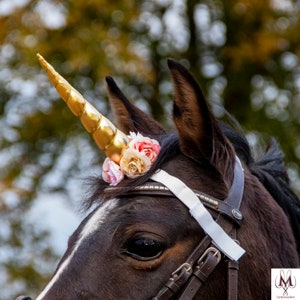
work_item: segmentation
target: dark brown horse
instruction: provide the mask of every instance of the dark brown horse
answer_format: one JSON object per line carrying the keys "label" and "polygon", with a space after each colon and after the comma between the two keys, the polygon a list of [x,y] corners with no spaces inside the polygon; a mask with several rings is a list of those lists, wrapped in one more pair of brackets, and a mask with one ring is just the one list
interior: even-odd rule
{"label": "dark brown horse", "polygon": [[[173,119],[177,129],[175,133],[167,134],[161,125],[129,102],[116,85],[112,78],[107,78],[109,96],[120,129],[127,134],[134,131],[155,139],[160,143],[160,152],[149,171],[134,178],[125,177],[118,184],[110,185],[100,178],[91,178],[91,196],[85,203],[90,212],[70,238],[66,251],[49,283],[39,295],[37,300],[116,299],[208,299],[214,300],[235,299],[270,299],[271,277],[271,268],[299,268],[299,213],[299,201],[290,188],[287,175],[282,162],[282,154],[275,141],[258,163],[253,160],[246,139],[226,125],[219,123],[211,113],[200,88],[190,73],[176,61],[170,60],[168,62],[174,85]],[[200,204],[196,204],[200,216],[194,214],[194,209],[181,202],[195,197]],[[87,129],[87,122],[83,120],[85,114],[78,114]],[[219,233],[211,232],[208,223]],[[180,195],[187,191],[188,197]],[[108,146],[103,149],[108,153]]]}

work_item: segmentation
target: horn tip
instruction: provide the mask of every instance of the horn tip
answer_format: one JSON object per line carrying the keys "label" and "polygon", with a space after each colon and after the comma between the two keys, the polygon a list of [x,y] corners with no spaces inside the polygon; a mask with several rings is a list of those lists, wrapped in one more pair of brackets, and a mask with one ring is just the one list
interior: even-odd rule
{"label": "horn tip", "polygon": [[43,56],[38,53],[37,52],[37,57],[39,61],[40,64],[44,70],[48,72],[51,68],[52,69],[54,68],[45,60]]}
{"label": "horn tip", "polygon": [[45,62],[45,60],[41,54],[38,53],[36,54],[39,61],[41,64],[44,60]]}

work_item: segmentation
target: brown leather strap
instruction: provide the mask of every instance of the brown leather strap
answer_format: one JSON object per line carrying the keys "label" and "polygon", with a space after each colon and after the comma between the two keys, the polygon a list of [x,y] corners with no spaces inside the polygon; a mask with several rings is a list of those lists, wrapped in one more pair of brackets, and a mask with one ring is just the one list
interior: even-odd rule
{"label": "brown leather strap", "polygon": [[[226,201],[222,201],[217,199],[202,192],[196,191],[198,190],[193,190],[196,195],[199,199],[206,207],[211,209],[218,213],[219,213],[227,217],[239,227],[240,225],[242,216],[238,217],[237,218],[237,214],[240,213],[235,204],[236,203],[227,203]],[[158,182],[147,182],[142,185],[136,187],[128,191],[122,191],[122,188],[111,187],[105,188],[105,193],[108,193],[112,191],[120,190],[121,196],[125,197],[130,196],[141,196],[139,195],[147,196],[147,195],[151,196],[154,194],[157,196],[174,197],[174,194],[167,188],[162,184]],[[232,212],[236,211],[236,213]]]}
{"label": "brown leather strap", "polygon": [[[228,277],[227,286],[227,292],[228,296],[227,299],[230,300],[237,300],[238,298],[238,275],[239,265],[238,261],[228,260],[227,263],[227,279]],[[234,228],[231,233],[232,238],[236,239],[236,229]]]}
{"label": "brown leather strap", "polygon": [[228,292],[228,300],[236,300],[238,297],[238,277],[239,263],[236,261],[234,261],[228,260],[228,288],[227,286]]}
{"label": "brown leather strap", "polygon": [[[192,276],[188,283],[184,288],[179,299],[180,300],[190,300],[194,297],[201,287],[206,281],[207,277],[211,274],[217,265],[220,261],[221,257],[217,257],[220,259],[213,265],[208,264],[204,267],[210,267],[208,269],[204,268],[204,272],[200,270],[198,265],[193,273],[194,276]],[[236,230],[232,222],[225,218],[220,214],[217,219],[218,224],[227,232],[232,232],[231,236],[235,239],[236,235],[235,234]],[[199,258],[199,252],[204,253],[210,248],[203,250],[203,246],[208,244],[202,242],[205,240],[208,242],[208,240],[212,240],[206,235],[203,241],[198,245],[191,255],[194,259],[198,255]],[[231,295],[234,295],[233,290],[235,286],[237,296],[237,281],[235,281],[237,274],[231,273],[232,277],[232,280],[229,280],[231,284],[227,283],[232,287]],[[228,300],[235,300],[235,298],[228,298]],[[202,260],[202,257],[201,257],[198,262]],[[202,256],[205,254],[201,254]],[[196,275],[201,274],[198,276]]]}
{"label": "brown leather strap", "polygon": [[204,255],[200,258],[198,263],[193,273],[191,278],[182,293],[177,300],[189,300],[194,298],[194,297],[201,287],[207,280],[209,276],[213,271],[220,261],[221,259],[221,255],[220,251],[213,247],[208,248]]}
{"label": "brown leather strap", "polygon": [[[183,287],[192,275],[192,268],[203,254],[208,247],[211,243],[211,239],[207,234],[202,240],[196,247],[184,264],[181,265],[176,271],[172,273],[172,276],[164,286],[152,300],[166,300],[170,298],[178,293],[177,286],[181,288]],[[187,266],[191,266],[187,273],[185,270]],[[185,274],[190,276],[182,276],[180,272],[185,272]],[[173,287],[176,286],[176,288]]]}
{"label": "brown leather strap", "polygon": [[159,292],[152,300],[166,300],[171,298],[172,296],[177,294],[190,277],[192,272],[192,267],[187,263],[185,263],[179,267],[176,271],[172,273],[172,277],[169,279],[165,285]]}

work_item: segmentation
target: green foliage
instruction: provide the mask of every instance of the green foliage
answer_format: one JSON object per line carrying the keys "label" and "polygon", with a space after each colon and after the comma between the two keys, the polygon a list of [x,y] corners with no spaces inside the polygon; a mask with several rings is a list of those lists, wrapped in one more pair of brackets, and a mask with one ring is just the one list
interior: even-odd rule
{"label": "green foliage", "polygon": [[[54,269],[57,258],[56,250],[51,247],[48,233],[27,218],[35,205],[47,194],[58,193],[67,196],[67,201],[71,206],[83,196],[76,194],[77,199],[73,199],[75,187],[71,179],[90,175],[93,170],[99,172],[102,155],[98,154],[94,145],[79,123],[67,109],[47,80],[36,59],[36,53],[40,53],[73,85],[105,115],[112,117],[106,100],[104,77],[111,74],[130,99],[168,127],[171,102],[171,84],[166,65],[166,58],[171,57],[181,60],[197,78],[209,100],[216,115],[221,118],[226,117],[225,110],[233,114],[255,141],[259,134],[276,136],[285,151],[292,182],[299,193],[300,189],[298,174],[300,150],[299,138],[300,80],[299,55],[300,51],[299,10],[299,1],[224,0],[130,1],[80,0],[73,1],[45,0],[28,0],[19,6],[14,6],[15,1],[1,0],[0,5],[0,165],[0,246],[0,273],[4,279],[0,284],[0,299],[11,299],[18,294],[38,293]],[[60,178],[53,184],[48,178]],[[1,10],[6,6],[12,8],[6,12]]]}

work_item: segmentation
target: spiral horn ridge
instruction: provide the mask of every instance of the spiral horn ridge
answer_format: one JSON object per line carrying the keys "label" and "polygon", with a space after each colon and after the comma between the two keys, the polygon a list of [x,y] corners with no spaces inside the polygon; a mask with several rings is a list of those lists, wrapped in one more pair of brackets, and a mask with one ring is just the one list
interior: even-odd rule
{"label": "spiral horn ridge", "polygon": [[104,116],[91,104],[74,88],[39,54],[37,54],[38,59],[42,67],[46,72],[50,81],[56,89],[58,93],[75,116],[79,118],[87,132],[91,134],[98,147],[111,159],[117,162],[119,161],[122,151],[127,145],[128,139],[127,135],[121,131],[109,120]]}

